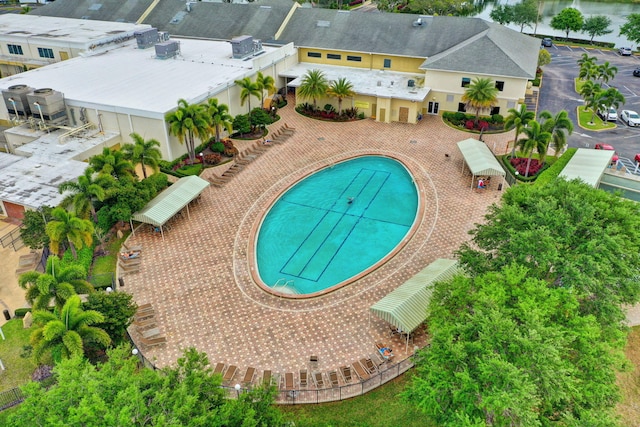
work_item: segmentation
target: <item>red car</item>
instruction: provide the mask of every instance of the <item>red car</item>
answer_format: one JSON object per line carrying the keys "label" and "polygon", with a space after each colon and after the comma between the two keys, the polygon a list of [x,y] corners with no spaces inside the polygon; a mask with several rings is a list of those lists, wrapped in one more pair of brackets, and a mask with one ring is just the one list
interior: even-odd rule
{"label": "red car", "polygon": [[639,153],[635,155],[634,160],[638,163],[640,163],[640,153]]}
{"label": "red car", "polygon": [[[602,143],[599,143],[595,144],[595,149],[606,150],[615,151],[614,147],[608,144]],[[615,152],[612,158],[612,163],[614,163],[618,161],[619,157]],[[636,155],[636,159],[638,159],[640,155]]]}

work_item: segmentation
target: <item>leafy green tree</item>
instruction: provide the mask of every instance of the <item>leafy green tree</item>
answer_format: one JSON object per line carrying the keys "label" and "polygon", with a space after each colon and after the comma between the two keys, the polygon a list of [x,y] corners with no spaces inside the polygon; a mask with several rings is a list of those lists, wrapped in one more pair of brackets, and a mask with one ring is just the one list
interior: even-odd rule
{"label": "leafy green tree", "polygon": [[207,111],[210,118],[210,122],[215,131],[215,141],[220,143],[221,128],[224,127],[230,135],[233,131],[233,117],[229,113],[229,107],[225,104],[219,104],[217,98],[209,98],[207,105]]}
{"label": "leafy green tree", "polygon": [[631,42],[636,44],[636,45],[640,43],[640,13],[631,13],[626,18],[626,22],[620,28],[619,36],[624,36]]}
{"label": "leafy green tree", "polygon": [[515,134],[512,151],[511,158],[516,156],[515,150],[518,145],[518,136],[522,133],[523,129],[529,122],[535,118],[535,113],[527,110],[527,105],[521,104],[519,109],[515,109],[513,108],[508,110],[509,114],[506,118],[504,125],[505,129],[515,128]]}
{"label": "leafy green tree", "polygon": [[268,112],[261,108],[255,108],[250,117],[251,128],[254,129],[258,128],[263,129],[274,121],[271,117]]}
{"label": "leafy green tree", "polygon": [[350,97],[355,95],[352,83],[345,78],[341,78],[331,82],[326,92],[327,95],[338,99],[338,114],[342,114],[342,102],[345,97]]}
{"label": "leafy green tree", "polygon": [[44,206],[37,210],[25,210],[24,216],[20,230],[20,235],[25,246],[35,250],[41,249],[49,245],[50,240],[45,231],[46,221],[50,221],[52,208],[48,206]]}
{"label": "leafy green tree", "polygon": [[78,265],[71,265],[61,266],[60,259],[56,256],[49,256],[47,262],[44,273],[36,271],[30,271],[20,275],[18,280],[19,286],[27,291],[25,297],[35,310],[44,310],[48,308],[52,300],[57,308],[61,309],[65,302],[72,296],[78,294],[91,294],[94,290],[93,286],[86,280],[87,274],[84,268]]}
{"label": "leafy green tree", "polygon": [[55,362],[74,356],[80,356],[84,354],[85,345],[89,343],[96,343],[105,347],[112,343],[109,336],[104,330],[90,325],[104,321],[104,316],[96,311],[84,311],[81,307],[81,301],[79,295],[72,295],[65,303],[61,309],[52,313],[48,311],[33,311],[33,321],[37,328],[32,333],[30,339],[33,349],[33,354],[36,360],[41,361],[44,355],[50,352]]}
{"label": "leafy green tree", "polygon": [[260,98],[263,93],[258,83],[252,82],[249,77],[242,78],[244,79],[234,81],[236,82],[234,83],[239,86],[241,89],[240,95],[241,105],[244,105],[246,101],[248,105],[249,116],[251,113],[251,97],[254,96]]}
{"label": "leafy green tree", "polygon": [[551,55],[546,49],[541,49],[539,50],[538,61],[538,68],[541,68],[551,63],[552,60]]}
{"label": "leafy green tree", "polygon": [[596,69],[597,74],[596,75],[596,79],[601,81],[606,84],[608,81],[613,79],[617,73],[618,69],[617,67],[613,66],[607,61],[602,64],[598,65]]}
{"label": "leafy green tree", "polygon": [[180,143],[186,143],[188,155],[191,165],[195,160],[195,138],[204,141],[209,134],[210,125],[206,110],[204,106],[197,104],[189,104],[185,99],[179,99],[176,111],[169,113],[164,117],[169,126],[169,134],[177,136]]}
{"label": "leafy green tree", "polygon": [[565,8],[552,18],[550,25],[553,29],[565,32],[567,41],[570,31],[582,31],[584,20],[582,13],[578,10],[574,8]]}
{"label": "leafy green tree", "polygon": [[551,112],[544,110],[538,116],[543,120],[541,124],[544,131],[548,132],[552,135],[551,140],[557,158],[562,151],[563,151],[567,144],[567,138],[573,131],[573,123],[569,117],[567,111],[563,110],[559,112],[554,116]]}
{"label": "leafy green tree", "polygon": [[162,155],[160,149],[159,150],[160,144],[156,139],[145,140],[143,137],[136,133],[129,134],[135,143],[131,144],[126,144],[122,147],[122,151],[124,154],[124,158],[129,161],[134,165],[141,164],[142,172],[145,180],[147,177],[146,166],[150,167],[154,172],[158,172],[159,168],[159,163],[162,159]]}
{"label": "leafy green tree", "polygon": [[471,82],[462,96],[462,100],[465,104],[466,109],[474,110],[476,114],[475,123],[478,123],[480,112],[488,110],[498,104],[497,103],[498,90],[495,86],[495,82],[489,78],[482,78],[478,77]]}
{"label": "leafy green tree", "polygon": [[95,172],[101,175],[109,175],[118,181],[135,179],[135,170],[132,164],[125,158],[125,154],[119,150],[112,150],[106,147],[105,146],[101,154],[93,156],[89,159],[89,163]]}
{"label": "leafy green tree", "polygon": [[593,44],[593,38],[597,36],[599,37],[610,33],[614,30],[610,29],[611,22],[610,18],[604,15],[594,15],[596,16],[591,16],[585,19],[583,25],[582,32],[587,33],[590,37],[590,43]]}
{"label": "leafy green tree", "polygon": [[496,4],[490,13],[490,17],[493,21],[498,23],[502,25],[506,25],[511,23],[514,21],[513,10],[513,6],[505,4]]}
{"label": "leafy green tree", "polygon": [[92,246],[94,226],[90,220],[79,218],[63,209],[58,207],[52,210],[51,215],[53,219],[46,226],[46,232],[50,240],[50,245],[51,251],[55,254],[59,253],[60,244],[64,242],[68,242],[74,259],[77,259],[77,250],[85,246]]}
{"label": "leafy green tree", "polygon": [[317,98],[324,96],[328,90],[329,84],[323,72],[316,69],[307,71],[307,72],[303,77],[297,92],[298,95],[304,98],[311,98],[313,101],[314,110],[317,110]]}
{"label": "leafy green tree", "polygon": [[133,316],[138,308],[131,295],[125,292],[94,292],[89,295],[86,302],[83,305],[83,309],[97,311],[103,315],[104,321],[94,325],[108,333],[114,345],[118,345],[126,340],[125,332],[132,322]]}
{"label": "leafy green tree", "polygon": [[407,9],[413,13],[437,16],[467,16],[474,12],[473,3],[462,0],[413,0],[408,3]]}
{"label": "leafy green tree", "polygon": [[548,148],[552,135],[541,126],[539,122],[532,120],[528,122],[527,127],[523,128],[523,132],[526,136],[526,138],[520,140],[520,145],[523,151],[528,155],[528,159],[525,176],[529,176],[530,166],[534,150],[538,152],[540,162],[544,163]]}
{"label": "leafy green tree", "polygon": [[241,135],[248,134],[251,130],[251,123],[249,119],[248,115],[236,115],[233,121],[233,128]]}
{"label": "leafy green tree", "polygon": [[271,76],[267,75],[263,75],[262,72],[258,72],[256,79],[256,83],[260,91],[261,97],[261,108],[264,108],[264,93],[266,90],[268,95],[272,95],[276,90],[275,81]]}
{"label": "leafy green tree", "polygon": [[522,0],[521,2],[514,5],[513,8],[513,17],[512,22],[515,24],[520,25],[520,32],[523,32],[525,26],[532,27],[538,18],[538,0]]}
{"label": "leafy green tree", "polygon": [[76,214],[80,217],[86,219],[91,215],[92,220],[97,221],[96,210],[94,205],[95,201],[103,201],[107,194],[105,189],[109,184],[110,175],[104,175],[96,174],[92,167],[87,167],[84,172],[83,175],[79,176],[76,181],[68,181],[61,184],[58,188],[60,194],[69,193],[61,202],[59,206],[66,208],[73,207]]}

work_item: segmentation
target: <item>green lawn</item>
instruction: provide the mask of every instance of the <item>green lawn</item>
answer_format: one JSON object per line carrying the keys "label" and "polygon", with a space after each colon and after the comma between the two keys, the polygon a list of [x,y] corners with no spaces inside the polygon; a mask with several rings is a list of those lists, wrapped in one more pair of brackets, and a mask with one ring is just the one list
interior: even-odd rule
{"label": "green lawn", "polygon": [[130,231],[126,231],[121,239],[117,239],[114,234],[106,245],[107,254],[102,256],[96,257],[92,266],[91,276],[96,278],[91,283],[98,288],[103,287],[111,286],[111,274],[115,273],[118,254],[124,242],[130,233]]}
{"label": "green lawn", "polygon": [[[579,106],[578,111],[579,125],[585,129],[597,131],[600,130],[612,129],[616,127],[616,124],[601,120],[596,113],[595,116],[591,110],[586,110],[584,106]],[[591,121],[593,117],[593,123]]]}
{"label": "green lawn", "polygon": [[13,319],[1,327],[6,340],[0,340],[0,357],[6,370],[0,372],[0,391],[5,391],[25,384],[31,379],[31,375],[36,367],[31,358],[30,350],[25,351],[24,347],[29,345],[30,329],[24,329],[22,325],[22,319]]}
{"label": "green lawn", "polygon": [[374,390],[362,396],[343,401],[314,405],[280,406],[286,418],[295,422],[296,427],[326,427],[333,426],[384,427],[394,426],[413,427],[427,427],[436,426],[421,413],[398,396],[404,389],[408,382],[409,375],[405,374]]}

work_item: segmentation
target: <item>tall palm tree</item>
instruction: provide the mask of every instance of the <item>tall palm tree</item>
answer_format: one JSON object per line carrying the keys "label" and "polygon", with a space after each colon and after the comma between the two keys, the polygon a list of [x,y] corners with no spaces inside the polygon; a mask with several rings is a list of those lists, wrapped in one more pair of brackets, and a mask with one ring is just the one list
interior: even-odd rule
{"label": "tall palm tree", "polygon": [[112,150],[106,147],[105,146],[101,154],[93,156],[89,159],[89,163],[96,172],[101,175],[109,175],[119,181],[129,179],[133,179],[135,175],[135,168],[129,161],[125,159],[125,154],[119,150]]}
{"label": "tall palm tree", "polygon": [[625,98],[615,87],[610,87],[605,90],[598,93],[598,99],[601,105],[607,108],[613,107],[617,109],[620,105],[625,103]]}
{"label": "tall palm tree", "polygon": [[262,91],[257,82],[252,82],[249,77],[246,77],[241,80],[237,80],[233,82],[241,88],[240,98],[241,100],[241,105],[245,105],[244,104],[246,100],[248,102],[249,114],[251,114],[251,96],[260,97],[262,93]]}
{"label": "tall palm tree", "polygon": [[581,57],[577,62],[580,68],[579,74],[579,78],[583,80],[588,80],[593,77],[597,66],[596,65],[597,58],[593,56],[589,56],[587,53],[583,53]]}
{"label": "tall palm tree", "polygon": [[335,81],[332,81],[326,92],[328,96],[334,97],[338,99],[338,114],[341,114],[342,108],[342,100],[346,97],[350,97],[355,95],[352,83],[345,78],[341,78]]}
{"label": "tall palm tree", "polygon": [[160,147],[160,143],[156,139],[145,140],[143,137],[136,133],[131,133],[130,135],[135,143],[131,144],[126,144],[122,147],[122,151],[126,160],[130,161],[134,165],[140,164],[142,168],[144,178],[147,178],[146,166],[149,166],[156,173],[159,169],[159,163],[162,159],[162,155],[158,147]]}
{"label": "tall palm tree", "polygon": [[576,61],[580,68],[581,67],[585,64],[588,63],[592,64],[592,65],[596,63],[597,59],[595,56],[590,56],[586,53],[583,53],[580,59]]}
{"label": "tall palm tree", "polygon": [[602,64],[598,65],[596,68],[597,73],[595,77],[604,83],[606,83],[610,80],[613,79],[618,71],[617,67],[613,66],[607,61]]}
{"label": "tall palm tree", "polygon": [[552,134],[543,129],[539,122],[533,120],[529,122],[527,127],[522,130],[526,134],[526,138],[520,140],[520,144],[523,150],[528,156],[527,168],[526,169],[525,176],[529,176],[529,170],[534,150],[538,152],[539,156],[539,161],[543,164]]}
{"label": "tall palm tree", "polygon": [[61,309],[65,302],[72,296],[78,294],[85,294],[93,292],[94,288],[86,279],[87,273],[81,266],[74,264],[64,266],[60,266],[60,260],[56,255],[48,257],[46,267],[44,273],[33,271],[27,272],[19,276],[18,282],[21,288],[27,290],[25,298],[35,310],[46,310],[53,299],[57,308]]}
{"label": "tall palm tree", "polygon": [[165,119],[169,126],[169,133],[178,137],[180,143],[186,143],[188,153],[191,165],[195,160],[195,139],[196,137],[203,141],[209,134],[210,126],[205,107],[198,104],[190,104],[184,99],[178,100],[178,107],[176,111],[166,114]]}
{"label": "tall palm tree", "polygon": [[499,91],[495,86],[495,82],[488,78],[475,78],[469,85],[462,96],[462,101],[465,102],[465,108],[470,109],[476,112],[475,124],[478,123],[480,112],[484,110],[487,110],[497,105],[497,98]]}
{"label": "tall palm tree", "polygon": [[66,240],[69,244],[74,259],[77,259],[77,253],[76,249],[80,249],[84,246],[91,246],[93,239],[94,226],[91,221],[77,217],[72,213],[67,212],[65,209],[58,207],[51,211],[52,220],[46,226],[46,233],[50,239],[50,248],[54,255],[58,253],[60,244]]}
{"label": "tall palm tree", "polygon": [[264,107],[264,91],[267,91],[267,95],[272,95],[276,90],[274,78],[268,75],[263,75],[262,72],[258,72],[256,80],[256,83],[260,91],[261,95],[261,107],[265,108]]}
{"label": "tall palm tree", "polygon": [[215,131],[215,141],[218,142],[220,141],[221,128],[224,127],[230,135],[233,131],[233,117],[229,113],[229,107],[225,104],[219,104],[217,98],[209,98],[207,106],[207,110],[211,125]]}
{"label": "tall palm tree", "polygon": [[34,356],[38,361],[42,360],[42,356],[50,351],[54,360],[58,362],[63,359],[78,355],[82,356],[86,345],[90,343],[96,343],[106,347],[111,343],[111,338],[103,329],[91,326],[105,321],[104,315],[94,310],[83,311],[79,295],[74,295],[67,300],[62,308],[53,313],[39,310],[33,312],[33,321],[37,327],[30,336]]}
{"label": "tall palm tree", "polygon": [[515,153],[518,142],[518,138],[522,131],[529,121],[535,119],[535,112],[527,111],[527,107],[525,104],[521,104],[519,110],[513,108],[508,110],[509,114],[506,118],[504,125],[505,129],[515,128],[515,135],[514,139],[512,152],[511,157],[515,157],[516,153]]}
{"label": "tall palm tree", "polygon": [[60,194],[69,192],[61,202],[59,206],[65,208],[73,207],[77,216],[87,219],[90,214],[94,221],[98,221],[94,205],[95,201],[104,201],[106,194],[106,188],[109,187],[111,175],[97,175],[92,167],[87,167],[82,175],[77,178],[77,181],[68,181],[59,185],[58,189]]}
{"label": "tall palm tree", "polygon": [[317,110],[317,98],[325,95],[329,86],[328,82],[323,72],[316,69],[307,71],[303,78],[297,92],[300,95],[305,98],[311,98],[313,101],[314,110]]}
{"label": "tall palm tree", "polygon": [[567,138],[573,131],[573,123],[569,117],[567,111],[563,110],[559,112],[554,116],[551,112],[544,110],[538,115],[543,121],[541,124],[544,131],[551,133],[552,136],[551,141],[552,142],[556,157],[563,151],[567,144]]}

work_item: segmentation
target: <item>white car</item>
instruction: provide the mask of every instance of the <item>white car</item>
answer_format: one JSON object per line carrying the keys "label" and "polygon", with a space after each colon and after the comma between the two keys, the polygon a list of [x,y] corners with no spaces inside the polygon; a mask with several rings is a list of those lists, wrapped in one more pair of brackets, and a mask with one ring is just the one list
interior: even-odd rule
{"label": "white car", "polygon": [[620,47],[618,50],[619,55],[624,56],[631,56],[632,54],[632,49],[629,47]]}
{"label": "white car", "polygon": [[621,118],[623,122],[627,123],[628,126],[640,126],[640,117],[637,112],[629,110],[623,110],[620,115]]}
{"label": "white car", "polygon": [[617,121],[618,117],[616,109],[612,107],[607,108],[607,107],[603,105],[598,111],[598,115],[600,116],[602,120],[609,121]]}

